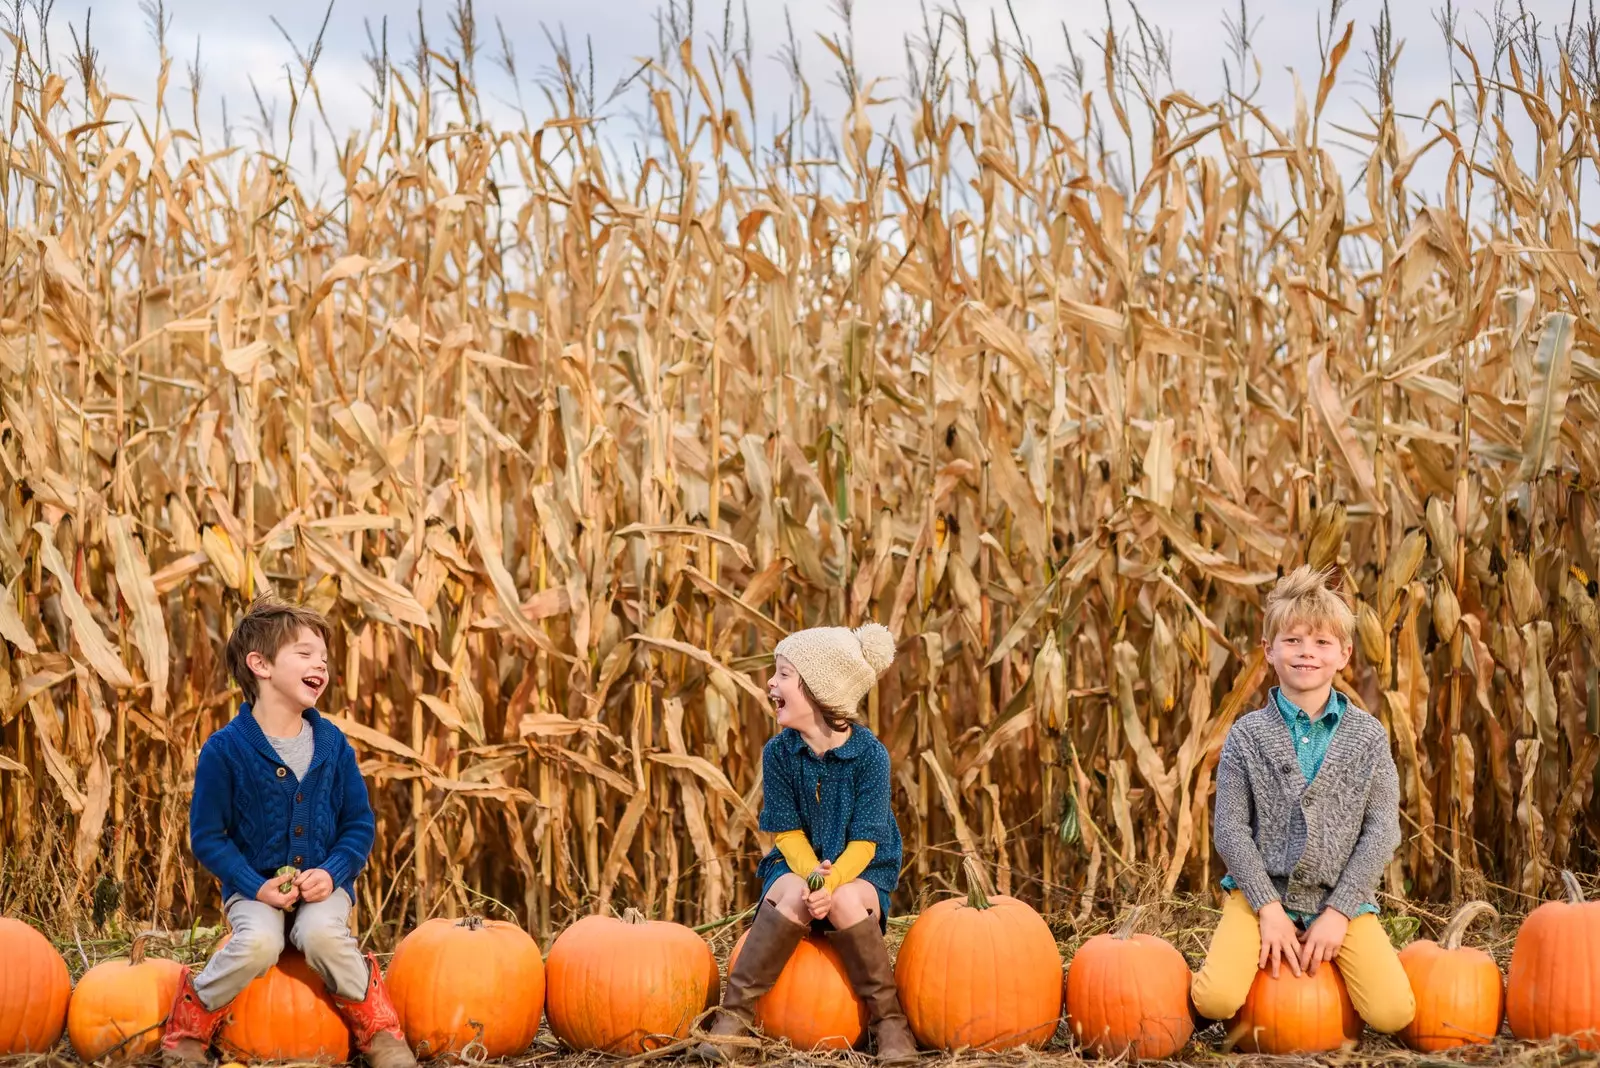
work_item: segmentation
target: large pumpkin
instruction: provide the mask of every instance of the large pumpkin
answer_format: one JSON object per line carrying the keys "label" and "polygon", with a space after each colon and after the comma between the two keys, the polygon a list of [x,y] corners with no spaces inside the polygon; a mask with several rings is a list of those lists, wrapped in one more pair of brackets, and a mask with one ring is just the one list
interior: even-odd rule
{"label": "large pumpkin", "polygon": [[973,862],[966,864],[967,899],[947,898],[924,910],[909,929],[897,957],[896,976],[901,1002],[913,1032],[922,1045],[946,1051],[967,1048],[995,1051],[1046,1043],[1057,1031],[1063,1002],[1062,958],[1050,928],[1031,906],[1008,896],[987,896]]}
{"label": "large pumpkin", "polygon": [[1274,1054],[1329,1052],[1356,1043],[1363,1026],[1355,1011],[1344,982],[1334,962],[1321,962],[1315,974],[1296,977],[1285,965],[1275,980],[1267,969],[1259,970],[1243,1007],[1228,1023],[1225,1049]]}
{"label": "large pumpkin", "polygon": [[[861,1042],[867,1023],[866,1007],[853,990],[836,951],[822,936],[808,936],[799,943],[771,990],[757,1001],[754,1014],[756,1025],[769,1037],[786,1039],[798,1050],[848,1050]],[[747,931],[735,946],[728,964],[731,974],[748,935]]]}
{"label": "large pumpkin", "polygon": [[67,1032],[75,1053],[85,1063],[108,1057],[117,1063],[142,1058],[158,1052],[164,1025],[182,981],[183,966],[171,960],[145,956],[148,935],[140,935],[133,940],[128,958],[101,962],[82,975],[72,995],[67,1016]]}
{"label": "large pumpkin", "polygon": [[552,1032],[573,1049],[635,1055],[686,1036],[701,1013],[717,1002],[720,988],[716,959],[702,937],[681,924],[648,920],[631,907],[621,919],[597,915],[584,917],[563,931],[552,945],[546,963],[546,1012]]}
{"label": "large pumpkin", "polygon": [[1572,872],[1560,872],[1568,893],[1568,902],[1545,902],[1524,919],[1514,944],[1507,982],[1507,1019],[1514,1035],[1521,1040],[1541,1040],[1559,1035],[1575,1037],[1581,1049],[1600,1050],[1600,902],[1587,902]]}
{"label": "large pumpkin", "polygon": [[230,1060],[314,1062],[339,1065],[350,1057],[350,1034],[322,981],[297,950],[285,949],[277,963],[264,974],[251,981],[232,1003],[217,1035],[217,1043]]}
{"label": "large pumpkin", "polygon": [[1191,974],[1183,957],[1168,941],[1155,936],[1133,933],[1141,910],[1135,908],[1118,933],[1097,935],[1083,944],[1073,956],[1066,980],[1066,1009],[1069,1027],[1082,1047],[1100,1057],[1116,1057],[1128,1052],[1134,1059],[1167,1059],[1185,1047],[1193,1032],[1193,1020],[1188,1009]]}
{"label": "large pumpkin", "polygon": [[402,940],[390,962],[386,981],[407,1039],[421,1058],[459,1055],[474,1039],[483,1046],[482,1058],[495,1059],[524,1052],[539,1031],[546,986],[545,967],[537,943],[516,924],[470,916],[459,921],[439,917],[424,922]]}
{"label": "large pumpkin", "polygon": [[1399,1033],[1401,1040],[1411,1049],[1422,1052],[1435,1052],[1466,1045],[1492,1042],[1500,1027],[1504,1004],[1503,980],[1496,962],[1484,951],[1460,945],[1467,926],[1480,914],[1496,913],[1492,905],[1479,901],[1463,906],[1447,926],[1440,942],[1418,939],[1401,950],[1398,957],[1409,979],[1416,1003],[1416,1012],[1411,1023]]}
{"label": "large pumpkin", "polygon": [[48,1052],[59,1040],[64,1028],[71,988],[71,980],[64,960],[45,937],[26,923],[8,918],[0,918],[0,1000],[0,1055]]}

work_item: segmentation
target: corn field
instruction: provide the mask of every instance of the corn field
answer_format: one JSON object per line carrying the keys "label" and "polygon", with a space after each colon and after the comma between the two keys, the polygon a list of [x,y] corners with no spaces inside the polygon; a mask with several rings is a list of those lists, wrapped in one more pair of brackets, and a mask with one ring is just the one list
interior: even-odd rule
{"label": "corn field", "polygon": [[[1461,46],[1419,143],[1409,143],[1392,89],[1400,44],[1385,32],[1326,18],[1323,64],[1292,102],[1154,91],[1150,50],[1114,26],[1068,70],[1042,72],[1013,34],[948,15],[912,41],[899,97],[859,73],[846,32],[825,41],[850,103],[825,116],[803,79],[769,136],[737,29],[676,35],[606,103],[562,51],[541,103],[511,129],[484,120],[473,31],[373,61],[371,125],[339,141],[330,181],[310,184],[283,147],[215,144],[164,58],[154,90],[119,99],[86,44],[59,71],[13,26],[0,251],[0,807],[6,908],[75,912],[110,894],[126,917],[179,925],[217,910],[217,887],[187,853],[187,804],[199,745],[236,710],[220,647],[245,603],[263,590],[308,602],[332,619],[334,681],[322,707],[357,746],[378,818],[377,846],[358,890],[364,927],[502,906],[537,932],[622,903],[693,923],[735,914],[752,902],[770,648],[791,628],[877,619],[895,632],[899,656],[863,713],[891,750],[907,864],[895,907],[909,911],[957,881],[963,853],[981,857],[1001,890],[1078,918],[1109,898],[1210,889],[1223,872],[1209,842],[1211,777],[1229,724],[1265,699],[1261,603],[1279,573],[1303,562],[1336,567],[1358,610],[1357,653],[1338,685],[1385,722],[1401,774],[1405,839],[1387,876],[1385,902],[1546,893],[1557,867],[1600,865],[1595,789],[1600,748],[1600,245],[1580,206],[1600,167],[1595,49],[1531,47],[1513,31]],[[290,140],[320,120],[314,49],[291,74]],[[1366,129],[1331,131],[1322,115],[1330,93],[1368,92]],[[599,116],[606,106],[641,116],[636,156],[613,152]],[[1449,161],[1443,188],[1414,187],[1421,155]],[[1336,165],[1332,137],[1361,145],[1359,167]],[[1506,113],[1526,114],[1535,140],[1511,143]]]}

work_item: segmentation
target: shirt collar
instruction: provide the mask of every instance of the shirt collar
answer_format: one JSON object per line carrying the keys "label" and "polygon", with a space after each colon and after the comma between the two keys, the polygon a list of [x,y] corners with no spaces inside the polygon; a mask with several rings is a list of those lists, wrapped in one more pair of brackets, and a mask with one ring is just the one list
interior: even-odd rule
{"label": "shirt collar", "polygon": [[[850,736],[843,745],[829,751],[824,756],[830,755],[841,760],[851,760],[867,751],[872,733],[860,723],[852,723]],[[787,748],[796,755],[810,750],[804,737],[797,731],[792,728],[784,728],[782,734]]]}
{"label": "shirt collar", "polygon": [[[1324,714],[1311,722],[1324,723],[1330,730],[1336,727],[1348,705],[1348,700],[1344,694],[1336,689],[1332,689]],[[1283,695],[1279,687],[1273,687],[1271,692],[1275,705],[1286,721],[1291,723],[1304,714],[1309,720],[1311,714]]]}

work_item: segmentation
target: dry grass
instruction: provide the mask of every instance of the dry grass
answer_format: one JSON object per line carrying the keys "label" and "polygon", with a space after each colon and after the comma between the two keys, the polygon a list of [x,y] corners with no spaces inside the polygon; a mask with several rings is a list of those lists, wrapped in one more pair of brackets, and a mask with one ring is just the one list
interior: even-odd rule
{"label": "dry grass", "polygon": [[[841,128],[797,94],[788,126],[760,138],[744,50],[679,33],[616,102],[650,122],[637,164],[602,153],[592,92],[562,57],[543,114],[514,129],[484,124],[465,39],[376,62],[372,124],[340,144],[336,187],[317,196],[272,148],[227,150],[182,116],[167,65],[145,105],[118,104],[87,53],[57,72],[17,33],[0,183],[8,223],[0,241],[0,840],[8,870],[0,905],[54,924],[172,925],[215,912],[216,889],[186,854],[188,785],[199,745],[234,709],[217,648],[248,596],[269,587],[333,618],[336,679],[325,706],[359,747],[378,816],[378,843],[360,890],[360,922],[381,943],[428,914],[505,909],[546,938],[573,914],[623,903],[695,923],[737,913],[751,901],[760,749],[772,728],[757,680],[777,634],[802,625],[881,619],[899,638],[899,659],[865,713],[892,750],[907,857],[900,909],[948,889],[961,852],[987,857],[996,881],[1084,931],[1097,903],[1204,891],[1220,875],[1208,839],[1211,774],[1228,725],[1263,695],[1259,603],[1280,568],[1336,564],[1360,605],[1359,653],[1341,684],[1389,726],[1402,776],[1406,838],[1384,886],[1389,906],[1488,894],[1525,908],[1562,864],[1595,871],[1600,454],[1595,241],[1578,198],[1597,168],[1592,50],[1541,43],[1523,21],[1457,55],[1461,79],[1430,110],[1427,143],[1406,145],[1389,90],[1397,43],[1379,34],[1361,173],[1336,170],[1321,113],[1327,93],[1354,80],[1338,21],[1304,102],[1157,93],[1161,55],[1107,33],[1102,56],[1051,85],[1013,38],[943,16],[939,33],[910,42],[912,125],[890,128],[841,35],[832,44],[855,103]],[[1417,151],[1454,158],[1447,190],[1411,188]],[[316,121],[315,70],[298,70],[292,129]],[[1496,109],[1525,109],[1537,139],[1511,150]],[[1127,111],[1143,112],[1153,139],[1136,144]]]}

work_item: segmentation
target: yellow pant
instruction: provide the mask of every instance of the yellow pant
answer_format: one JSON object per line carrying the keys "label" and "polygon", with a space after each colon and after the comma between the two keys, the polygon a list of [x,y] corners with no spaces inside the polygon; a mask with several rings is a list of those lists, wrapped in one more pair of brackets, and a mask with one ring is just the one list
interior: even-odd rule
{"label": "yellow pant", "polygon": [[[1352,920],[1336,960],[1356,1011],[1369,1027],[1380,1033],[1396,1033],[1411,1022],[1416,1006],[1410,983],[1390,939],[1375,915],[1365,914]],[[1198,1014],[1217,1021],[1232,1017],[1245,1002],[1257,972],[1261,944],[1259,921],[1241,891],[1230,891],[1224,904],[1221,919],[1212,937],[1205,962],[1192,981],[1192,999]]]}

